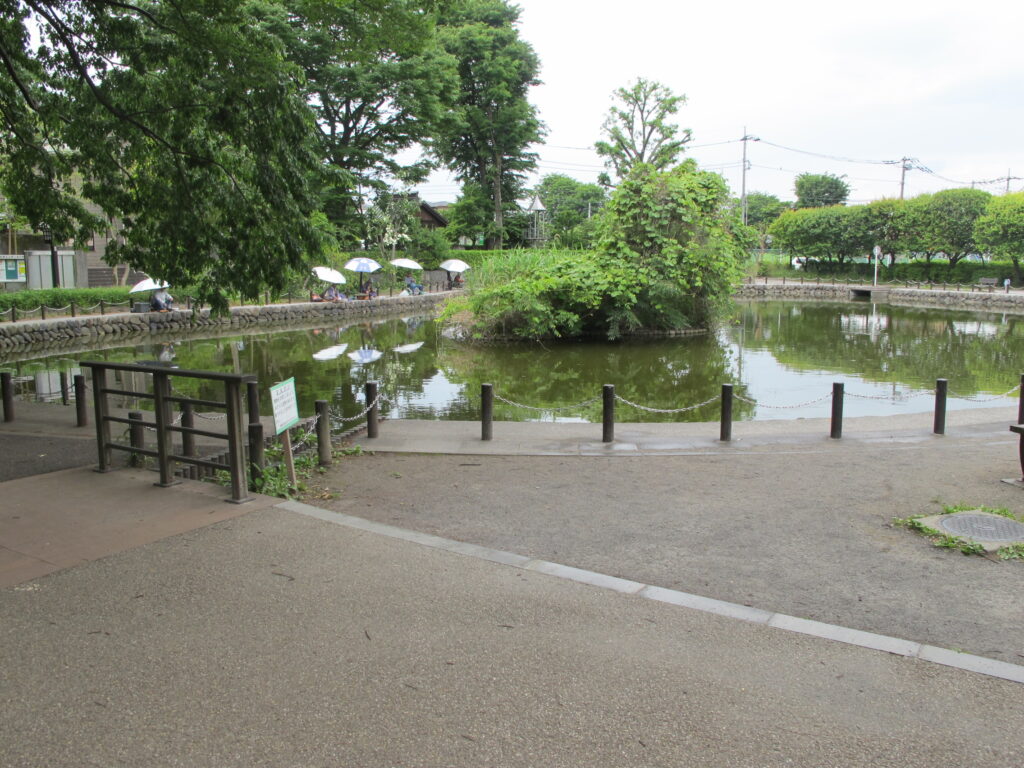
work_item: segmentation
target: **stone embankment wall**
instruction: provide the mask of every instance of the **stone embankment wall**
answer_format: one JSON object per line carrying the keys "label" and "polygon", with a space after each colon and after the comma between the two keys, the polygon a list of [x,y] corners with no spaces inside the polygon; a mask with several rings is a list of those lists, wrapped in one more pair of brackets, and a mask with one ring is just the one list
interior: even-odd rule
{"label": "stone embankment wall", "polygon": [[287,326],[354,322],[364,318],[392,313],[431,312],[437,304],[446,300],[451,294],[440,293],[403,297],[393,297],[332,303],[301,303],[235,307],[225,316],[211,316],[208,309],[195,314],[190,309],[160,313],[121,313],[0,323],[0,362],[11,352],[25,349],[40,350],[90,346],[105,341],[116,341],[155,336],[164,338],[189,335],[198,331],[243,329],[262,326]]}
{"label": "stone embankment wall", "polygon": [[[991,292],[986,291],[926,289],[880,286],[878,290],[887,291],[884,296],[880,295],[875,299],[895,304],[984,311],[1024,313],[1024,292],[1005,293],[1001,288]],[[809,283],[801,284],[796,283],[784,284],[775,283],[767,285],[745,284],[736,289],[736,299],[845,301],[852,299],[852,287],[867,288],[871,286],[830,285]]]}

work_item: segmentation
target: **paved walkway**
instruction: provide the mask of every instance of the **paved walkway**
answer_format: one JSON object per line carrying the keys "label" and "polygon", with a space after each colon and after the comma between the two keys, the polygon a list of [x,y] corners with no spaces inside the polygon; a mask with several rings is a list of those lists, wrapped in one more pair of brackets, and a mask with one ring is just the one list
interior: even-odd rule
{"label": "paved walkway", "polygon": [[[1021,667],[928,647],[912,639],[880,637],[580,569],[289,502],[258,497],[246,505],[227,504],[225,490],[192,482],[156,489],[153,473],[124,469],[102,475],[82,466],[0,482],[0,543],[7,586],[0,593],[0,764],[7,766],[154,765],[279,766],[681,765],[722,766],[828,765],[841,766],[1018,766],[1024,759]],[[516,450],[528,454],[727,450],[703,434],[685,435],[621,426],[615,450],[600,445],[599,425],[530,425],[544,429],[516,435]],[[61,462],[76,462],[88,439],[66,437],[71,411],[50,405],[30,434],[0,424],[0,467],[48,440]],[[450,450],[460,443],[468,450],[478,425],[455,425],[416,436],[414,423],[384,423],[374,449]],[[768,439],[777,426],[738,425],[736,451],[820,441],[818,425],[802,424],[797,432]],[[978,414],[950,427],[1013,448]],[[885,436],[865,424],[847,431],[865,441],[924,441],[914,428]],[[494,444],[510,449],[513,425],[496,425]],[[441,482],[432,500],[445,504]]]}

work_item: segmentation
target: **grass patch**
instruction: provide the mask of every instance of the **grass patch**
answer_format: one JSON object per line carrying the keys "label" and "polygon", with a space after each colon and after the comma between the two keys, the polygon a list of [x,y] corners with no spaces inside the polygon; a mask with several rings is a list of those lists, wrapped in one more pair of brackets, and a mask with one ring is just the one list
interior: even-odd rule
{"label": "grass patch", "polygon": [[[893,524],[921,534],[928,538],[936,548],[955,549],[966,555],[985,555],[986,551],[982,545],[959,536],[951,535],[923,523],[921,519],[934,516],[930,514],[921,514],[903,518],[893,518]],[[977,511],[997,515],[1021,522],[1017,515],[1004,508],[992,508],[980,505],[960,503],[956,505],[944,505],[940,514],[944,515],[970,511]],[[1012,544],[998,549],[996,555],[1002,560],[1024,560],[1024,544]]]}

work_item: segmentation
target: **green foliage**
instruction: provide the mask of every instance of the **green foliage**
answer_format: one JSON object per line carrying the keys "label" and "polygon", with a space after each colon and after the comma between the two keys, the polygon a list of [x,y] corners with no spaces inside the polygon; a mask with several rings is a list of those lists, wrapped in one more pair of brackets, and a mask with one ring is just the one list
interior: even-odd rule
{"label": "green foliage", "polygon": [[596,232],[594,218],[607,202],[607,191],[599,184],[586,184],[561,174],[549,174],[544,177],[535,191],[546,209],[549,218],[553,243],[557,246],[573,248],[591,248]]}
{"label": "green foliage", "polygon": [[735,219],[724,182],[719,175],[700,171],[692,160],[670,171],[658,172],[648,165],[638,165],[616,190],[599,221],[599,246],[597,252],[529,251],[487,261],[474,275],[468,302],[477,322],[475,332],[480,336],[505,335],[532,338],[598,335],[613,339],[640,328],[673,329],[704,326],[725,306],[751,236]]}
{"label": "green foliage", "polygon": [[950,535],[933,528],[921,522],[920,518],[926,515],[916,515],[906,518],[896,518],[892,521],[895,525],[913,530],[927,537],[935,547],[947,549],[955,549],[966,555],[982,555],[985,551],[982,545],[967,540],[962,537]]}
{"label": "green foliage", "polygon": [[989,201],[985,211],[974,223],[974,235],[977,246],[999,257],[1010,259],[1013,265],[1015,283],[1021,283],[1021,259],[1024,254],[1024,193],[1019,192],[998,197],[994,197]]}
{"label": "green foliage", "polygon": [[322,240],[315,219],[319,170],[314,122],[298,83],[300,71],[287,61],[280,31],[288,19],[281,3],[201,0],[154,1],[145,4],[12,1],[0,24],[0,49],[7,66],[0,85],[0,151],[10,159],[0,169],[0,183],[15,208],[37,228],[46,222],[60,241],[105,228],[105,223],[85,207],[85,199],[98,205],[104,218],[116,222],[125,239],[111,248],[107,257],[178,285],[193,283],[202,300],[222,309],[226,290],[253,297],[264,287],[279,288],[286,266],[298,267],[304,257],[319,250]]}
{"label": "green foliage", "polygon": [[434,156],[452,170],[461,181],[476,188],[473,194],[488,199],[492,213],[493,227],[487,232],[488,242],[501,250],[504,240],[504,216],[508,206],[518,199],[525,173],[535,168],[536,155],[527,149],[542,138],[543,127],[527,97],[529,87],[538,84],[539,61],[531,46],[520,38],[515,25],[521,11],[504,0],[454,0],[440,12],[439,39],[446,51],[456,59],[459,79],[458,97],[442,126],[435,132],[431,146]]}
{"label": "green foliage", "polygon": [[626,177],[634,167],[640,164],[648,164],[656,170],[665,170],[677,162],[691,136],[689,128],[679,133],[679,126],[669,123],[670,119],[686,101],[685,95],[676,95],[667,87],[657,82],[638,78],[632,85],[615,90],[612,95],[619,102],[611,108],[601,129],[609,140],[596,142],[595,147],[598,154],[606,158],[606,162],[620,179]]}
{"label": "green foliage", "polygon": [[773,239],[773,245],[785,249],[794,256],[840,262],[870,252],[872,245],[871,233],[866,225],[864,206],[850,207],[837,205],[829,207],[801,208],[786,211],[768,227]]}
{"label": "green foliage", "polygon": [[953,265],[965,257],[980,250],[974,239],[976,220],[984,214],[992,196],[983,190],[965,188],[943,190],[926,197],[912,209],[917,220],[917,230],[919,235],[918,250],[933,253],[942,252]]}
{"label": "green foliage", "polygon": [[323,152],[331,174],[322,191],[324,206],[336,235],[349,246],[361,236],[356,218],[362,188],[384,190],[386,176],[410,184],[423,180],[430,167],[422,161],[404,165],[395,158],[404,150],[431,137],[458,92],[454,58],[438,46],[431,3],[414,0],[380,3],[326,3],[321,0],[286,0],[293,15],[287,30],[288,56],[303,68],[306,96],[316,115]]}
{"label": "green foliage", "polygon": [[54,308],[69,306],[73,301],[78,308],[91,307],[101,301],[114,304],[122,304],[133,299],[127,287],[111,287],[82,289],[62,288],[35,290],[27,290],[5,293],[0,293],[0,311],[8,311],[13,305],[20,310],[33,310],[42,305]]}
{"label": "green foliage", "polygon": [[795,180],[796,208],[805,208],[844,205],[849,195],[850,187],[841,177],[826,173],[820,174],[805,173],[797,176]]}
{"label": "green foliage", "polygon": [[779,200],[776,196],[766,193],[752,192],[747,195],[747,224],[762,233],[766,232],[769,225],[791,206],[790,204]]}

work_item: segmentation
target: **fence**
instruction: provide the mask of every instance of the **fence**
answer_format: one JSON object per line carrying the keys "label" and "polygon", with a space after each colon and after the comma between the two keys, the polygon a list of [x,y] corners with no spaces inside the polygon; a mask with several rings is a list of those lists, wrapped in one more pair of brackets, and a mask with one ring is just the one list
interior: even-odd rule
{"label": "fence", "polygon": [[[997,287],[1002,287],[1003,291],[1008,294],[1011,290],[1009,285],[1000,286],[983,278],[987,282],[969,283],[958,283],[927,281],[895,280],[879,280],[877,286],[914,288],[924,290],[934,290],[938,288],[944,291],[954,289],[958,292],[962,290],[995,292]],[[759,278],[747,277],[744,282],[748,285],[755,285],[758,281],[767,286],[770,279],[780,281],[782,285],[793,284],[866,286],[872,284],[872,279],[836,277],[807,277],[801,274],[798,278],[784,276],[773,278],[766,276]]]}

